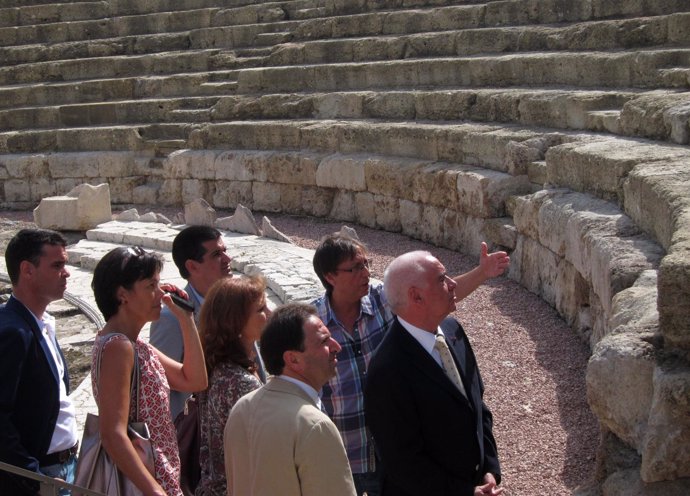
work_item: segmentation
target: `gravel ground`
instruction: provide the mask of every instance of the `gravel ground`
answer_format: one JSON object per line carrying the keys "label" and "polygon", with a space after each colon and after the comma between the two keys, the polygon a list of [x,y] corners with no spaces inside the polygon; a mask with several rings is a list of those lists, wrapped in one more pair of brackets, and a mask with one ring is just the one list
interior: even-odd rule
{"label": "gravel ground", "polygon": [[[503,473],[503,485],[510,496],[531,496],[539,494],[568,495],[577,487],[588,482],[594,472],[594,458],[599,435],[596,421],[586,403],[585,372],[589,351],[548,304],[507,278],[501,277],[486,284],[458,304],[455,316],[461,321],[469,336],[476,354],[486,389],[485,398],[494,415],[494,433],[497,440]],[[374,277],[381,278],[386,265],[399,254],[418,249],[430,250],[445,265],[449,273],[456,274],[471,269],[477,261],[466,256],[403,236],[354,225],[360,238],[368,247]],[[314,249],[323,235],[339,230],[342,224],[318,219],[269,213],[269,217],[274,225],[300,246]],[[0,230],[16,226],[15,220],[31,221],[31,212],[0,212]],[[156,209],[171,218],[177,209]],[[232,214],[219,211],[219,216]],[[141,214],[147,210],[139,208]]]}
{"label": "gravel ground", "polygon": [[[507,278],[501,277],[486,284],[459,303],[454,316],[462,323],[470,338],[477,357],[485,386],[485,399],[494,416],[494,433],[497,440],[503,475],[503,485],[510,496],[533,496],[538,494],[570,495],[575,488],[588,482],[594,472],[595,454],[599,433],[597,423],[586,402],[585,372],[589,351],[551,307],[538,297]],[[440,248],[404,236],[352,225],[368,248],[374,277],[382,278],[384,269],[393,258],[405,252],[421,249],[430,251],[443,263],[450,274],[457,274],[475,267],[477,260],[447,249]],[[300,246],[314,249],[323,235],[339,230],[343,224],[312,218],[268,214],[273,224]]]}

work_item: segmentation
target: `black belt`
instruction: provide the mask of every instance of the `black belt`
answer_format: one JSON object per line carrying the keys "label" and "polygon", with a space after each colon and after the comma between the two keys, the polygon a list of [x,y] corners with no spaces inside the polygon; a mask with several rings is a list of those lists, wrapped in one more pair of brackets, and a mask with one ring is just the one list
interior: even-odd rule
{"label": "black belt", "polygon": [[40,466],[48,466],[66,463],[70,458],[78,454],[79,443],[77,442],[73,447],[57,452],[48,454],[41,458],[39,462]]}

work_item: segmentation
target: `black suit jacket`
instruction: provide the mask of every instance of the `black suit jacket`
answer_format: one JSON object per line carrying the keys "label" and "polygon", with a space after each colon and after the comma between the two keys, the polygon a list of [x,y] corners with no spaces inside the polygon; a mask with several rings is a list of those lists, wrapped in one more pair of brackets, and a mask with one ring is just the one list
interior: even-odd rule
{"label": "black suit jacket", "polygon": [[381,460],[383,475],[383,496],[423,495],[427,496],[464,495],[471,496],[485,473],[492,472],[500,482],[500,468],[495,441],[492,432],[492,415],[483,401],[483,386],[472,348],[460,324],[449,317],[441,325],[463,381],[469,400],[462,395],[427,351],[404,329],[396,318],[370,362],[365,390],[365,410],[367,423],[371,431]]}
{"label": "black suit jacket", "polygon": [[[59,378],[55,363],[33,315],[21,302],[13,297],[0,309],[0,460],[35,472],[39,472],[39,460],[47,454],[59,413]],[[12,487],[7,494],[34,494],[38,486],[27,479],[9,475],[6,471],[0,471],[0,488]],[[64,380],[69,393],[69,378],[66,370]]]}

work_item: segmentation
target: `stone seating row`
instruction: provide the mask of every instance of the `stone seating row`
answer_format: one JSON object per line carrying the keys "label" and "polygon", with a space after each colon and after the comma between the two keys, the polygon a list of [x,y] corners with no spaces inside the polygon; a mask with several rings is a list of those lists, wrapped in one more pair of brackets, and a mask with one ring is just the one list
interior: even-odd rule
{"label": "stone seating row", "polygon": [[[669,0],[665,2],[604,4],[593,7],[590,2],[566,2],[562,0],[513,0],[497,2],[466,2],[449,6],[447,2],[416,0],[402,3],[398,1],[346,2],[322,2],[331,8],[298,8],[303,4],[308,5],[322,3],[315,0],[295,0],[288,2],[254,4],[231,9],[219,1],[219,6],[186,11],[179,7],[168,12],[118,16],[115,6],[107,13],[102,11],[103,2],[97,2],[99,9],[93,20],[68,21],[16,26],[16,16],[8,16],[7,27],[0,27],[0,46],[33,43],[52,43],[149,34],[161,32],[201,30],[188,35],[196,40],[222,47],[234,47],[255,43],[257,34],[268,31],[288,31],[295,39],[392,34],[514,25],[577,22],[624,17],[657,16],[689,11],[690,7],[682,0]],[[204,36],[204,28],[225,27],[237,27],[237,33],[221,30],[211,31],[211,37]],[[78,11],[83,17],[85,8]],[[391,12],[383,9],[402,9]]]}
{"label": "stone seating row", "polygon": [[[363,62],[425,57],[442,57],[509,52],[605,50],[638,48],[686,43],[690,40],[690,13],[617,21],[603,21],[555,27],[531,25],[517,27],[449,29],[455,23],[449,23],[427,32],[395,36],[343,38],[343,33],[324,41],[309,41],[309,37],[290,33],[290,42],[276,47],[251,63],[220,51],[201,48],[223,46],[218,43],[200,42],[179,34],[149,36],[143,40],[131,38],[115,42],[59,44],[48,47],[3,47],[0,52],[6,59],[21,62],[22,55],[30,54],[31,60],[3,67],[0,73],[0,84],[13,84],[33,81],[87,79],[118,74],[122,76],[197,71],[220,65],[224,68],[238,68],[249,65],[272,66],[324,63]],[[179,66],[166,66],[166,60],[172,55],[179,57]],[[223,39],[232,38],[232,26],[221,29]],[[361,24],[354,24],[360,34],[364,34]],[[215,64],[211,61],[202,63],[210,58],[223,60]],[[196,63],[184,62],[190,58]]]}
{"label": "stone seating row", "polygon": [[607,132],[620,135],[642,137],[684,144],[690,143],[690,131],[687,126],[690,113],[690,95],[669,90],[635,91],[594,91],[588,90],[498,88],[494,89],[401,90],[395,91],[363,91],[297,94],[290,93],[255,96],[199,96],[165,97],[165,92],[158,98],[136,99],[114,99],[108,102],[85,103],[0,109],[0,128],[6,131],[26,129],[48,129],[93,126],[131,125],[136,126],[155,123],[187,124],[236,120],[296,119],[374,119],[391,120],[503,122],[552,128]]}

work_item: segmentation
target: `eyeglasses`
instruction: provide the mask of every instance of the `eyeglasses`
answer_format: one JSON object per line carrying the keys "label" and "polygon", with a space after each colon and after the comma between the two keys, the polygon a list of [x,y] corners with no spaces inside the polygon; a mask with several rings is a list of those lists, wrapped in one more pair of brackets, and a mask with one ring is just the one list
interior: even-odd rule
{"label": "eyeglasses", "polygon": [[346,269],[342,269],[338,268],[335,269],[336,272],[343,271],[341,272],[355,273],[359,273],[365,270],[369,270],[370,265],[369,264],[369,260],[365,260],[362,262],[358,263],[350,268]]}
{"label": "eyeglasses", "polygon": [[127,248],[126,256],[122,259],[120,270],[123,273],[129,263],[133,258],[137,258],[146,254],[145,250],[139,246],[132,246]]}

